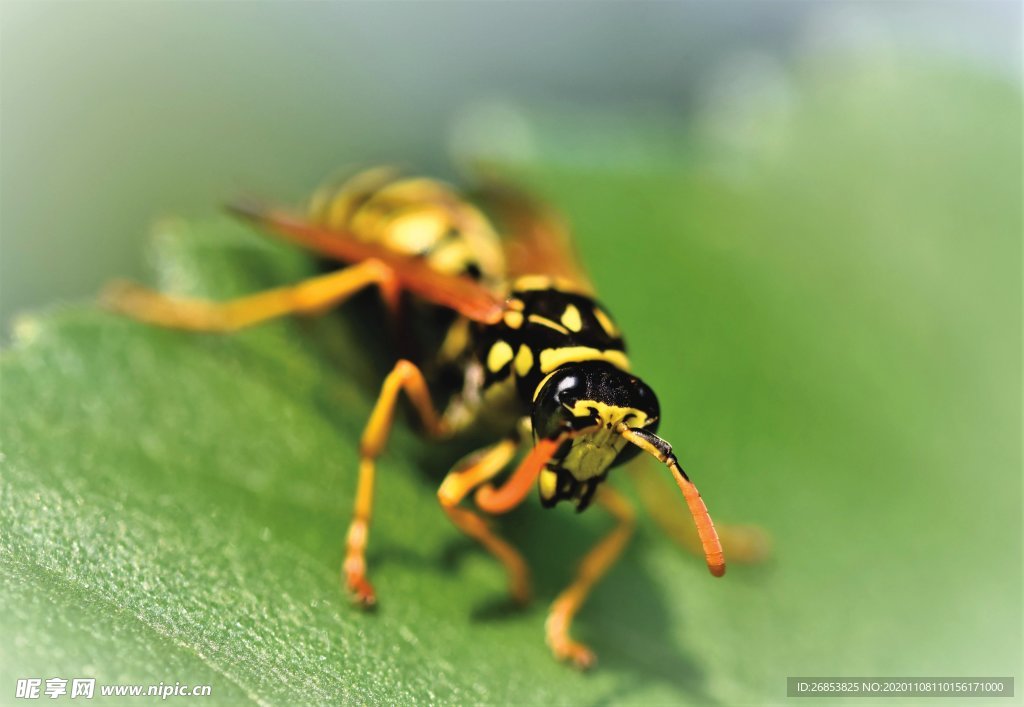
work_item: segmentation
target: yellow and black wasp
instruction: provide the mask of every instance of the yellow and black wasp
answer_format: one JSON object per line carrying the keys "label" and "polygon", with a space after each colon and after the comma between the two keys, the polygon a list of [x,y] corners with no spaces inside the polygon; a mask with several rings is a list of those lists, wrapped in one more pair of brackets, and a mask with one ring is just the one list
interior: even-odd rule
{"label": "yellow and black wasp", "polygon": [[[554,655],[586,669],[595,661],[592,651],[570,637],[570,624],[592,588],[619,556],[633,531],[634,512],[629,501],[605,483],[610,470],[643,451],[669,468],[695,521],[700,546],[713,576],[726,572],[722,545],[701,496],[680,466],[669,444],[656,435],[661,418],[656,393],[631,371],[622,334],[607,310],[594,299],[592,287],[574,258],[566,229],[550,211],[508,186],[484,186],[473,203],[441,181],[407,176],[379,167],[317,192],[305,217],[250,204],[236,204],[233,211],[268,231],[346,267],[291,285],[220,303],[168,297],[126,282],[110,289],[107,301],[119,311],[156,325],[223,333],[289,314],[317,314],[368,288],[377,288],[392,315],[444,323],[445,333],[423,360],[399,359],[385,379],[361,439],[358,484],[342,573],[346,586],[361,606],[373,606],[377,597],[367,575],[366,552],[373,505],[376,460],[386,445],[400,392],[405,392],[429,436],[444,439],[473,428],[487,430],[498,441],[464,460],[447,474],[436,495],[454,525],[486,547],[506,568],[513,600],[526,603],[530,594],[529,571],[520,553],[493,530],[480,514],[502,514],[521,504],[535,485],[545,508],[566,500],[582,511],[594,502],[617,518],[616,527],[585,556],[573,581],[553,602],[544,630]],[[513,470],[507,472],[521,447],[533,445]]]}

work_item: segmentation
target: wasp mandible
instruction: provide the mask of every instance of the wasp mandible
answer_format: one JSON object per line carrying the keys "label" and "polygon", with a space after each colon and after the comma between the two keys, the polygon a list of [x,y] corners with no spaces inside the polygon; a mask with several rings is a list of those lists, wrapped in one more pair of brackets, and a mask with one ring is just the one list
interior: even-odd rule
{"label": "wasp mandible", "polygon": [[[505,566],[512,598],[522,604],[530,598],[529,570],[519,551],[497,534],[481,514],[503,514],[523,503],[534,485],[545,508],[566,501],[583,510],[593,503],[606,509],[618,523],[583,559],[571,584],[554,601],[545,624],[546,639],[555,656],[585,669],[594,663],[592,650],[570,637],[571,622],[593,587],[620,555],[634,528],[634,511],[626,498],[605,483],[610,470],[642,452],[655,458],[669,469],[691,512],[708,569],[717,577],[726,572],[722,544],[702,498],[666,442],[656,434],[661,419],[656,393],[631,371],[622,335],[610,313],[594,297],[593,288],[574,255],[568,231],[557,216],[533,199],[504,184],[486,183],[472,201],[442,181],[409,177],[389,168],[377,168],[319,190],[303,216],[249,202],[234,203],[233,212],[264,230],[345,267],[290,285],[223,302],[174,298],[125,282],[110,288],[106,300],[118,311],[156,325],[205,332],[229,332],[285,315],[320,313],[369,288],[376,288],[391,315],[443,323],[444,335],[426,345],[428,355],[399,359],[385,379],[361,438],[358,483],[342,572],[345,585],[359,604],[369,607],[378,600],[368,577],[366,552],[373,506],[376,460],[385,448],[400,393],[407,395],[427,435],[445,439],[474,427],[487,429],[496,442],[464,460],[446,475],[436,495],[454,526],[477,541]],[[522,447],[529,448],[513,471],[507,472]]]}

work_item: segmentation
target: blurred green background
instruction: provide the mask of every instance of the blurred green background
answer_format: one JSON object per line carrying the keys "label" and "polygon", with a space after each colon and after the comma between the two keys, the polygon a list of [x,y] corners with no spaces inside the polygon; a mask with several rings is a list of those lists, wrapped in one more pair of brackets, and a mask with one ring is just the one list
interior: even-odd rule
{"label": "blurred green background", "polygon": [[[949,3],[786,3],[605,3],[588,10],[571,3],[520,4],[426,3],[264,3],[240,8],[224,3],[4,2],[0,46],[2,98],[0,189],[0,318],[60,298],[89,296],[112,275],[141,275],[142,242],[154,217],[206,215],[242,189],[296,199],[338,168],[355,163],[402,162],[435,173],[450,170],[451,145],[482,141],[540,163],[647,172],[690,167],[688,150],[718,146],[737,154],[769,149],[777,134],[780,113],[796,105],[794,68],[862,57],[878,60],[864,71],[864,81],[878,82],[899,73],[910,58],[927,58],[1016,84],[1020,76],[1019,8],[1015,2]],[[711,112],[709,132],[681,146],[695,119]],[[856,104],[881,96],[866,84]],[[506,127],[496,146],[489,118]]]}
{"label": "blurred green background", "polygon": [[[0,27],[0,314],[49,309],[20,319],[2,365],[2,444],[3,694],[21,677],[82,674],[129,682],[206,681],[227,701],[428,700],[539,703],[783,703],[786,676],[1021,676],[1021,13],[1019,3],[781,3],[651,4],[4,4]],[[487,159],[540,192],[569,217],[602,297],[629,335],[636,371],[660,392],[667,434],[721,522],[757,522],[775,538],[776,557],[762,568],[735,567],[719,582],[644,521],[630,553],[582,612],[578,630],[603,659],[597,673],[583,678],[550,662],[541,640],[544,605],[607,522],[597,515],[526,510],[505,527],[536,566],[540,603],[522,616],[488,608],[502,596],[501,571],[457,537],[433,502],[430,470],[452,459],[400,431],[383,480],[372,555],[383,606],[376,617],[353,613],[335,585],[357,436],[376,387],[375,362],[355,348],[357,319],[283,322],[229,339],[153,331],[60,299],[86,301],[110,276],[136,275],[178,291],[225,296],[295,279],[313,267],[307,258],[215,216],[217,204],[242,190],[294,201],[344,165],[395,161],[444,176],[469,159]]]}

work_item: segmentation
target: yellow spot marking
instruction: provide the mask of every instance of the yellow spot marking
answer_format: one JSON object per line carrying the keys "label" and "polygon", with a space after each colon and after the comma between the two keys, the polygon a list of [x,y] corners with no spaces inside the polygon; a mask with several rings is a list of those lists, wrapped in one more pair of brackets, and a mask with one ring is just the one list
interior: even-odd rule
{"label": "yellow spot marking", "polygon": [[607,334],[611,337],[616,338],[620,336],[620,331],[605,312],[599,308],[594,308],[593,312],[599,323]]}
{"label": "yellow spot marking", "polygon": [[532,314],[528,316],[528,321],[553,329],[564,335],[568,335],[569,331],[561,325],[549,319],[537,314]]}
{"label": "yellow spot marking", "polygon": [[517,374],[521,377],[526,376],[532,367],[534,362],[534,358],[532,352],[528,346],[521,344],[515,359],[514,365]]}
{"label": "yellow spot marking", "polygon": [[521,312],[525,309],[525,303],[520,299],[516,298],[512,298],[507,301],[507,305],[509,309]]}
{"label": "yellow spot marking", "polygon": [[452,361],[459,357],[459,355],[466,350],[469,345],[469,320],[463,318],[456,321],[448,331],[443,341],[438,353],[438,359],[445,362]]}
{"label": "yellow spot marking", "polygon": [[514,353],[512,348],[506,341],[498,341],[493,344],[488,353],[487,362],[487,367],[491,372],[496,373],[506,364],[513,359]]}
{"label": "yellow spot marking", "polygon": [[519,311],[510,310],[505,312],[504,317],[504,324],[510,328],[515,329],[520,328],[524,319],[522,313]]}
{"label": "yellow spot marking", "polygon": [[550,289],[556,289],[564,292],[585,293],[582,287],[578,284],[570,280],[559,277],[554,278],[542,275],[528,275],[519,278],[514,281],[512,285],[513,291],[530,291]]}
{"label": "yellow spot marking", "polygon": [[625,371],[629,371],[629,362],[627,357],[622,351],[614,350],[601,350],[590,347],[576,346],[551,349],[546,349],[540,353],[540,367],[542,372],[547,373],[553,371],[561,365],[591,360],[604,360]]}
{"label": "yellow spot marking", "polygon": [[646,426],[648,419],[647,413],[636,408],[617,406],[594,400],[578,400],[572,408],[567,408],[574,416],[583,417],[595,412],[604,428],[610,423],[613,428],[619,422],[624,422],[629,419],[629,426],[640,427]]}
{"label": "yellow spot marking", "polygon": [[562,324],[569,330],[573,332],[579,332],[582,328],[582,322],[581,315],[578,308],[574,305],[570,304],[566,308],[560,319]]}
{"label": "yellow spot marking", "polygon": [[553,286],[554,282],[552,278],[546,276],[536,275],[531,275],[518,278],[513,284],[513,289],[517,291],[525,291],[549,289]]}
{"label": "yellow spot marking", "polygon": [[414,255],[428,251],[446,232],[448,225],[447,215],[438,209],[424,209],[403,214],[392,219],[385,234],[385,243],[388,247],[397,252]]}
{"label": "yellow spot marking", "polygon": [[464,270],[467,264],[473,262],[473,257],[466,244],[463,240],[455,240],[447,242],[439,248],[430,252],[427,257],[430,266],[441,273],[448,274],[457,274]]}
{"label": "yellow spot marking", "polygon": [[541,472],[539,479],[539,490],[541,495],[545,500],[549,500],[554,497],[557,489],[557,473],[550,470],[546,469]]}

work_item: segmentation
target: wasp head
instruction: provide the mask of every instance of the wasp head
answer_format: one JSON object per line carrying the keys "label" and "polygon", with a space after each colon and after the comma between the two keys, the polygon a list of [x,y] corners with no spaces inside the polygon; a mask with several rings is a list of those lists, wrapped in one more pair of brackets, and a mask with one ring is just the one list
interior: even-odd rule
{"label": "wasp head", "polygon": [[628,442],[617,430],[620,425],[655,432],[659,421],[659,403],[652,389],[637,377],[603,361],[588,361],[561,366],[547,378],[535,398],[532,419],[534,433],[542,439],[566,438],[539,476],[542,503],[548,507],[562,500],[573,500],[581,511],[587,506],[598,484],[605,479],[608,470],[629,460],[642,450]]}

